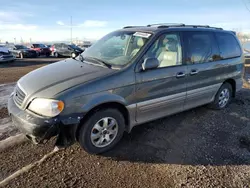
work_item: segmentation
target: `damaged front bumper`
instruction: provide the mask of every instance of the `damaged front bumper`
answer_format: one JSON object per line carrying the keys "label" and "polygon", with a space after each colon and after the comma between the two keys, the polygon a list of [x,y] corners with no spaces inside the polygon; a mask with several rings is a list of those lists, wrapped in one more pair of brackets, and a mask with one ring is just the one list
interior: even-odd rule
{"label": "damaged front bumper", "polygon": [[8,111],[10,115],[14,125],[29,139],[36,144],[40,144],[44,142],[42,141],[48,140],[53,137],[57,136],[56,146],[65,147],[70,145],[76,141],[75,134],[76,136],[76,131],[77,127],[80,122],[79,117],[74,118],[71,116],[70,118],[64,117],[45,118],[31,113],[25,110],[21,110],[15,103],[12,96],[8,99]]}

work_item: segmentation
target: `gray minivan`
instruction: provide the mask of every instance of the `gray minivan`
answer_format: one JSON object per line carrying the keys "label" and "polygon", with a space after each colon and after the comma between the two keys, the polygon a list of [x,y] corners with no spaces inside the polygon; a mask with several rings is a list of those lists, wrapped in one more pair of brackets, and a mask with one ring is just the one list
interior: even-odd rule
{"label": "gray minivan", "polygon": [[242,88],[242,78],[244,59],[241,47],[234,32],[207,26],[177,24],[173,25],[165,24],[155,24],[146,26],[129,26],[105,36],[77,57],[64,60],[35,70],[22,77],[18,82],[8,101],[8,110],[15,125],[31,140],[35,143],[40,143],[52,137],[57,136],[56,146],[61,147],[69,146],[76,141],[89,153],[102,153],[114,147],[122,137],[124,131],[129,132],[137,125],[206,104],[215,109],[223,109],[228,105],[232,97],[235,97],[236,92]]}

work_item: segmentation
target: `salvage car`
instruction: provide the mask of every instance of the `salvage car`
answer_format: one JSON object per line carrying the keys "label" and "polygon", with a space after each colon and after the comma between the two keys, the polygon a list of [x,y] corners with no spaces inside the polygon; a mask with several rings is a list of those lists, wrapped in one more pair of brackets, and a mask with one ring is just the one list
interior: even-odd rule
{"label": "salvage car", "polygon": [[57,43],[55,44],[50,48],[52,48],[52,52],[53,56],[58,57],[76,57],[83,52],[83,50],[75,45],[73,44]]}
{"label": "salvage car", "polygon": [[241,46],[234,32],[207,26],[178,24],[154,24],[145,26],[128,26],[113,32],[105,36],[90,47],[77,57],[69,58],[33,71],[22,77],[18,82],[8,101],[8,110],[15,125],[31,140],[35,143],[40,143],[57,135],[56,146],[61,147],[68,146],[76,141],[80,143],[81,147],[88,152],[96,154],[108,151],[116,145],[122,137],[124,132],[130,132],[134,126],[173,114],[207,104],[212,108],[218,110],[226,108],[232,99],[242,87],[242,76],[244,65],[244,58]]}
{"label": "salvage car", "polygon": [[15,61],[15,57],[16,58],[8,49],[5,45],[0,45],[0,63],[5,62],[11,62]]}
{"label": "salvage car", "polygon": [[37,52],[38,56],[44,55],[48,57],[49,55],[50,57],[51,51],[50,53],[50,48],[43,44],[41,44],[35,43],[37,44],[32,44],[28,46],[29,48],[35,50]]}
{"label": "salvage car", "polygon": [[38,53],[34,50],[30,49],[23,45],[18,45],[18,44],[16,45],[6,45],[6,48],[7,46],[9,50],[17,57],[21,58],[21,59],[26,57],[30,57],[34,58],[38,56]]}

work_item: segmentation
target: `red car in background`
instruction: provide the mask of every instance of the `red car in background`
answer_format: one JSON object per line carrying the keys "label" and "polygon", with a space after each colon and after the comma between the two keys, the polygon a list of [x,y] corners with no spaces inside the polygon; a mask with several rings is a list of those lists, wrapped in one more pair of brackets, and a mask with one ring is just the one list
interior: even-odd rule
{"label": "red car in background", "polygon": [[41,44],[35,43],[37,44],[32,44],[28,47],[30,48],[36,51],[37,51],[38,55],[38,56],[43,55],[48,56],[46,57],[50,56],[51,53],[50,48],[43,44]]}

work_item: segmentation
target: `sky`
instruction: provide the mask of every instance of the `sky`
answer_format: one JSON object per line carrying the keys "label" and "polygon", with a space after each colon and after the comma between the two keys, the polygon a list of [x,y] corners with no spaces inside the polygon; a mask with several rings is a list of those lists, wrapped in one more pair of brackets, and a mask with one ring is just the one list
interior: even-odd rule
{"label": "sky", "polygon": [[70,18],[72,15],[72,34],[74,39],[85,40],[95,40],[112,31],[128,25],[145,25],[155,23],[178,23],[208,25],[219,27],[226,29],[232,29],[243,32],[250,32],[250,0],[172,0],[174,1],[166,0],[38,0],[0,0],[0,42],[8,41],[13,42],[15,37],[17,42],[21,40],[21,38],[25,41],[57,41],[70,39]]}

